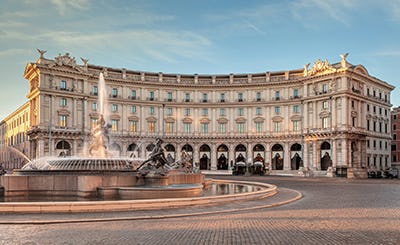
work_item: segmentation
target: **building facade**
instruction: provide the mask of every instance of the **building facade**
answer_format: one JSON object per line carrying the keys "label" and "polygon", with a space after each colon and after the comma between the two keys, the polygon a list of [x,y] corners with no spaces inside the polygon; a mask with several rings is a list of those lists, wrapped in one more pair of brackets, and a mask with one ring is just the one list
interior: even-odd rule
{"label": "building facade", "polygon": [[90,133],[99,118],[98,85],[99,74],[103,73],[106,82],[108,111],[104,117],[111,124],[109,148],[115,156],[132,156],[145,158],[152,148],[155,137],[164,137],[166,153],[169,158],[177,158],[182,149],[187,151],[202,170],[229,170],[235,163],[263,164],[273,171],[294,171],[305,168],[323,174],[328,170],[347,170],[348,175],[365,176],[368,168],[384,168],[391,165],[390,150],[390,94],[394,87],[368,74],[365,67],[348,63],[344,54],[339,63],[331,64],[327,61],[317,60],[312,67],[308,65],[296,70],[247,74],[203,75],[187,75],[144,72],[90,65],[85,58],[80,66],[70,54],[60,55],[54,59],[46,59],[43,51],[36,62],[27,64],[24,77],[29,81],[30,90],[28,95],[30,112],[29,147],[30,158],[64,155],[79,155],[85,152],[91,138]]}
{"label": "building facade", "polygon": [[28,162],[28,156],[30,156],[30,145],[29,138],[27,133],[30,128],[30,103],[28,102],[22,106],[8,116],[2,121],[0,123],[0,162],[5,169],[9,170],[21,168],[24,164]]}
{"label": "building facade", "polygon": [[391,112],[391,125],[392,135],[391,150],[392,166],[395,167],[399,169],[400,167],[400,107],[393,108]]}

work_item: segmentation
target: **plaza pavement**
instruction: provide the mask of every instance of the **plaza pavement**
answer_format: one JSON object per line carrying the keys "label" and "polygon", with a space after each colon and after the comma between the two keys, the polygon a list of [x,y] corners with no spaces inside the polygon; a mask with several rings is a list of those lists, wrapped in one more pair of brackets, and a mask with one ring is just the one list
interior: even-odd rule
{"label": "plaza pavement", "polygon": [[[280,194],[270,198],[254,201],[229,203],[215,207],[192,207],[175,210],[107,213],[59,214],[30,214],[20,215],[0,214],[0,244],[400,244],[400,180],[377,180],[373,179],[363,180],[350,180],[339,178],[305,178],[258,176],[245,177],[235,176],[211,176],[214,178],[256,181],[274,184],[280,188]],[[302,193],[302,199],[278,207],[274,204],[296,199],[298,195],[297,190]]]}

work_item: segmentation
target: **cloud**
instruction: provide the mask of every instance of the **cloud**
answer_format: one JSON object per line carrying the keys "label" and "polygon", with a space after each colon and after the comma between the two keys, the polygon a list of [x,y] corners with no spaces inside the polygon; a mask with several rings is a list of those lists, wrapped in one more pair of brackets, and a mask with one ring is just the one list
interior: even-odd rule
{"label": "cloud", "polygon": [[28,51],[24,49],[9,49],[5,50],[0,50],[0,58],[12,57],[13,56],[21,54],[25,54],[30,51]]}
{"label": "cloud", "polygon": [[89,6],[89,0],[66,0],[68,1],[62,0],[51,0],[51,2],[59,13],[61,15],[65,15],[68,10],[73,10],[71,11],[80,10],[84,10],[88,8]]}

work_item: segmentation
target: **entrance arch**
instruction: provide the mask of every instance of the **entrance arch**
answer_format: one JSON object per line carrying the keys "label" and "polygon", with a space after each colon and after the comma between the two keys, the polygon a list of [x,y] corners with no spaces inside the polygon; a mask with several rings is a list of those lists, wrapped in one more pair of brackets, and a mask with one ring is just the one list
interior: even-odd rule
{"label": "entrance arch", "polygon": [[272,170],[283,170],[283,158],[284,150],[281,144],[276,144],[272,146],[272,157],[271,161],[272,165]]}
{"label": "entrance arch", "polygon": [[203,144],[199,149],[200,159],[200,170],[210,170],[210,163],[211,153],[211,149],[207,144]]}
{"label": "entrance arch", "polygon": [[303,167],[301,155],[301,145],[297,143],[296,143],[292,145],[290,151],[291,149],[291,170],[299,170],[300,167]]}
{"label": "entrance arch", "polygon": [[67,141],[63,140],[61,141],[59,141],[56,145],[56,152],[57,156],[61,157],[70,156],[71,156],[71,146]]}
{"label": "entrance arch", "polygon": [[242,144],[240,144],[236,146],[235,151],[235,163],[238,164],[245,164],[246,166],[246,159],[247,157],[246,152],[247,148]]}
{"label": "entrance arch", "polygon": [[121,152],[121,148],[118,144],[114,142],[114,143],[110,145],[109,149],[109,153],[110,151],[112,155],[114,157],[120,157]]}
{"label": "entrance arch", "polygon": [[332,161],[330,155],[330,151],[331,147],[330,143],[329,143],[325,141],[321,145],[321,170],[325,171],[330,167],[332,167]]}
{"label": "entrance arch", "polygon": [[258,144],[253,147],[253,164],[260,164],[264,165],[265,159],[265,147],[263,145],[259,144]]}
{"label": "entrance arch", "polygon": [[133,143],[129,145],[127,149],[127,156],[131,158],[136,158],[140,157],[140,150],[137,144]]}
{"label": "entrance arch", "polygon": [[189,144],[185,144],[181,149],[181,151],[185,151],[188,155],[189,153],[189,155],[193,160],[193,147]]}
{"label": "entrance arch", "polygon": [[229,165],[228,162],[229,156],[229,152],[228,147],[224,144],[222,144],[217,147],[217,169],[228,169]]}

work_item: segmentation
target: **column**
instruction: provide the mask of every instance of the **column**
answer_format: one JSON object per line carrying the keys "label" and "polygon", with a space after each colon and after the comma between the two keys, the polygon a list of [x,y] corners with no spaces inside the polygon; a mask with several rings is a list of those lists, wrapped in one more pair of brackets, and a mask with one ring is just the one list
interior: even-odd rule
{"label": "column", "polygon": [[266,143],[265,163],[266,165],[269,169],[270,171],[271,169],[271,147],[270,143]]}
{"label": "column", "polygon": [[332,155],[331,153],[332,167],[335,168],[336,168],[337,164],[337,144],[336,140],[332,140],[332,144],[331,146],[332,152],[331,150]]}
{"label": "column", "polygon": [[343,165],[347,166],[348,167],[352,167],[349,165],[348,156],[348,147],[347,140],[345,139],[343,139],[342,144],[342,153]]}
{"label": "column", "polygon": [[290,151],[289,144],[290,143],[286,142],[283,144],[284,150],[284,168],[282,169],[286,170],[290,170],[291,169],[290,162]]}
{"label": "column", "polygon": [[[193,145],[193,157],[192,155],[193,162],[199,164],[199,158],[200,160],[199,153],[200,155],[199,151],[199,147],[197,145]],[[181,150],[182,146],[181,145],[179,149],[178,148],[178,153],[180,148]]]}
{"label": "column", "polygon": [[303,165],[305,168],[310,167],[309,156],[309,149],[308,142],[304,141],[304,144],[302,145],[303,157],[302,155],[303,161]]}
{"label": "column", "polygon": [[217,156],[216,152],[216,148],[215,144],[212,144],[210,148],[211,148],[210,156],[211,166],[211,170],[217,170],[217,163],[216,159],[217,161],[216,154]]}
{"label": "column", "polygon": [[228,158],[229,162],[230,165],[231,162],[232,160],[232,164],[235,164],[235,160],[234,147],[233,145],[226,145],[228,146],[229,154]]}

